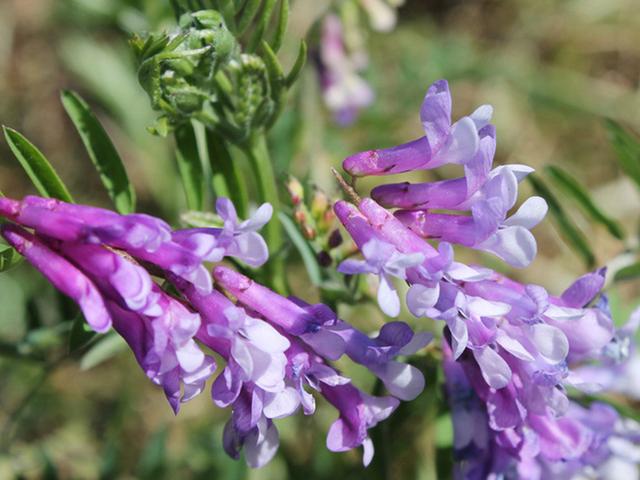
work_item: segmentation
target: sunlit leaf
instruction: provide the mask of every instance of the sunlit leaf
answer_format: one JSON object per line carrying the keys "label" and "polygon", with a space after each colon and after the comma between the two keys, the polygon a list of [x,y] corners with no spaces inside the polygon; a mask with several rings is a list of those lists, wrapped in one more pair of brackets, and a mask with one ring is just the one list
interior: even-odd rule
{"label": "sunlit leaf", "polygon": [[118,153],[106,132],[85,101],[77,93],[70,91],[62,91],[61,99],[66,111],[76,128],[91,160],[96,168],[104,185],[118,212],[125,214],[135,212],[135,194],[129,180],[121,159]]}
{"label": "sunlit leaf", "polygon": [[278,52],[282,45],[283,40],[285,35],[288,23],[289,11],[289,0],[280,0],[280,8],[278,14],[278,20],[275,33],[274,38],[271,45],[274,52]]}
{"label": "sunlit leaf", "polygon": [[592,268],[595,264],[595,257],[589,244],[584,234],[567,215],[557,199],[543,182],[539,178],[534,175],[528,175],[528,179],[532,185],[537,194],[543,197],[547,202],[550,212],[554,219],[558,230],[565,240],[582,258],[587,268]]}
{"label": "sunlit leaf", "polygon": [[8,127],[4,126],[3,131],[8,144],[15,157],[16,157],[38,191],[42,196],[56,198],[68,202],[74,202],[68,190],[51,165],[44,155],[20,133]]}
{"label": "sunlit leaf", "polygon": [[306,62],[307,52],[307,46],[305,42],[301,41],[297,57],[295,62],[291,70],[287,76],[285,82],[288,88],[289,88],[295,83],[299,76]]}
{"label": "sunlit leaf", "polygon": [[69,334],[69,352],[71,353],[76,351],[89,343],[98,334],[90,329],[82,314],[78,314],[73,321],[70,333]]}
{"label": "sunlit leaf", "polygon": [[617,123],[611,119],[607,119],[605,123],[608,131],[610,140],[616,152],[619,163],[624,172],[640,187],[640,141],[635,137],[630,134]]}
{"label": "sunlit leaf", "polygon": [[614,277],[614,281],[619,281],[632,280],[640,277],[640,261],[631,265],[622,268],[615,273]]}
{"label": "sunlit leaf", "polygon": [[91,369],[111,358],[120,352],[126,350],[127,346],[124,340],[114,332],[111,332],[106,334],[93,345],[83,356],[80,361],[80,369],[84,371]]}
{"label": "sunlit leaf", "polygon": [[585,212],[588,215],[595,221],[605,226],[613,236],[619,239],[624,239],[624,232],[621,226],[617,222],[606,215],[594,202],[586,189],[568,173],[559,167],[550,165],[546,167],[546,171],[564,192],[575,200]]}
{"label": "sunlit leaf", "polygon": [[204,177],[203,168],[198,149],[194,130],[190,123],[177,128],[175,131],[176,149],[176,159],[183,187],[186,195],[187,205],[190,210],[202,210],[204,199]]}
{"label": "sunlit leaf", "polygon": [[10,246],[0,242],[0,273],[7,270],[18,264],[22,261],[22,257],[15,249]]}
{"label": "sunlit leaf", "polygon": [[302,235],[292,219],[287,216],[284,212],[279,212],[278,217],[283,226],[283,228],[298,251],[302,259],[309,276],[309,277],[314,285],[320,285],[322,282],[322,276],[319,264],[313,251],[306,240]]}

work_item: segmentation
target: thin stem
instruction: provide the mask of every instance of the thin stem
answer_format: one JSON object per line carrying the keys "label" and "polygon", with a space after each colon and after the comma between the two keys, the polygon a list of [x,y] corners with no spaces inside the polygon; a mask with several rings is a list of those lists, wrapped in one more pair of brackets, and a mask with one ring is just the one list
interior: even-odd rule
{"label": "thin stem", "polygon": [[212,130],[207,129],[206,133],[207,147],[209,159],[212,171],[212,185],[216,197],[225,197],[230,198],[233,202],[240,218],[246,218],[248,211],[248,195],[245,182],[239,165],[233,159],[227,148],[223,138]]}
{"label": "thin stem", "polygon": [[278,213],[281,209],[278,195],[277,182],[268,150],[264,133],[257,133],[252,136],[247,145],[242,148],[249,161],[257,182],[259,201],[271,203],[274,212],[272,219],[266,226],[264,230],[266,240],[271,254],[271,258],[266,266],[266,276],[274,289],[283,294],[288,292],[285,269],[284,258],[282,250],[284,245],[282,228],[278,220]]}

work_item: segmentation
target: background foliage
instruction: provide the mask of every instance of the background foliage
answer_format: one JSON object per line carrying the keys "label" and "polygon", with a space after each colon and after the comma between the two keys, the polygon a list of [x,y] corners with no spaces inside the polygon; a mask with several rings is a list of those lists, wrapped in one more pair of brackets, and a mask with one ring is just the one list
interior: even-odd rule
{"label": "background foliage", "polygon": [[[551,201],[550,219],[536,229],[540,254],[519,280],[540,282],[552,292],[559,292],[574,277],[595,265],[608,264],[617,282],[610,288],[614,317],[622,323],[639,295],[637,260],[640,150],[631,131],[640,131],[640,13],[633,0],[583,1],[490,0],[473,2],[409,0],[400,11],[399,25],[392,33],[369,33],[368,42],[371,65],[366,74],[378,99],[350,128],[337,127],[322,106],[312,55],[285,111],[268,138],[278,179],[284,184],[288,172],[335,194],[329,170],[349,154],[367,148],[397,144],[420,135],[416,112],[427,85],[437,78],[448,78],[454,91],[456,112],[466,112],[479,103],[493,103],[498,137],[497,163],[528,163],[539,171],[531,185]],[[447,478],[447,450],[452,439],[448,419],[439,412],[438,370],[425,363],[429,383],[425,392],[374,433],[378,452],[373,465],[365,472],[356,454],[332,454],[323,449],[324,433],[332,418],[324,409],[315,417],[283,421],[281,454],[265,470],[248,471],[242,462],[229,461],[220,448],[222,420],[227,415],[213,407],[206,393],[184,407],[180,420],[174,418],[161,393],[149,383],[115,335],[86,346],[87,334],[74,318],[75,309],[28,266],[18,264],[10,275],[0,275],[0,478],[252,478],[432,478]],[[100,161],[88,154],[76,129],[83,102],[61,90],[74,89],[88,101],[123,160],[136,192],[138,209],[179,222],[178,213],[186,208],[170,141],[148,134],[155,117],[136,78],[135,60],[127,42],[131,33],[171,26],[174,21],[168,2],[153,0],[10,0],[0,3],[0,120],[38,144],[78,202],[109,206],[109,198],[92,164]],[[6,195],[18,198],[35,191],[11,153],[21,139],[7,129],[7,142],[0,143],[0,187]],[[285,66],[293,64],[301,36],[314,34],[309,13],[327,7],[330,1],[298,0],[292,3],[290,33],[281,53]],[[373,331],[383,320],[375,305],[365,304],[350,308],[341,304],[340,314],[359,326]],[[310,300],[319,293],[309,285],[302,259],[288,265],[288,278],[298,294]],[[118,207],[127,211],[133,195],[115,185]],[[0,263],[13,261],[0,246]],[[76,127],[64,110],[76,112]]]}

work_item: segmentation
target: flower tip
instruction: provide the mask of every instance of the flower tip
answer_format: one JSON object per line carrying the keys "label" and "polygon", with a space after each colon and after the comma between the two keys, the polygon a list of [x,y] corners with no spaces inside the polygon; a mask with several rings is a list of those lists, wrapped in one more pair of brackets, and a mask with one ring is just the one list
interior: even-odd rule
{"label": "flower tip", "polygon": [[9,218],[15,217],[18,213],[20,208],[20,202],[4,197],[0,197],[0,215]]}
{"label": "flower tip", "polygon": [[343,162],[343,169],[353,176],[363,176],[382,172],[382,171],[379,165],[379,157],[378,150],[370,150],[362,152],[347,157]]}
{"label": "flower tip", "polygon": [[213,276],[216,282],[226,288],[243,290],[249,287],[251,280],[243,275],[225,266],[216,266],[213,271]]}

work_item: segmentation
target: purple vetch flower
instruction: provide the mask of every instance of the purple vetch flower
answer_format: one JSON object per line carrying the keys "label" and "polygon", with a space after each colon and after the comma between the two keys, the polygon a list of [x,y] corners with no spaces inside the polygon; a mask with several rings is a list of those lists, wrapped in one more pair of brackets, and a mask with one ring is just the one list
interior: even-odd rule
{"label": "purple vetch flower", "polygon": [[323,19],[319,57],[319,72],[324,101],[328,108],[333,112],[338,123],[344,125],[352,123],[361,109],[371,104],[374,97],[373,90],[358,73],[367,65],[366,56],[360,52],[350,52],[345,42],[342,22],[338,16],[330,14]]}
{"label": "purple vetch flower", "polygon": [[239,220],[233,203],[227,198],[221,197],[216,200],[216,209],[224,224],[223,228],[194,228],[175,231],[171,236],[174,241],[188,249],[197,253],[204,261],[217,262],[228,256],[236,258],[253,267],[259,267],[267,261],[269,253],[267,245],[262,236],[257,233],[271,218],[273,211],[272,205],[266,203],[261,205],[249,219],[243,221]]}
{"label": "purple vetch flower", "polygon": [[279,440],[277,429],[273,420],[290,416],[297,410],[301,402],[298,390],[287,378],[288,359],[286,353],[291,346],[291,342],[268,323],[247,313],[243,308],[235,305],[223,295],[215,290],[206,295],[199,293],[194,286],[176,277],[171,277],[172,281],[202,316],[203,322],[197,335],[198,340],[219,354],[227,361],[227,365],[212,384],[212,399],[216,405],[223,408],[231,406],[233,415],[225,427],[223,443],[226,452],[234,458],[238,458],[240,450],[244,448],[247,462],[253,468],[261,467],[269,461],[277,451]]}
{"label": "purple vetch flower", "polygon": [[78,304],[88,324],[97,332],[105,332],[109,330],[112,323],[111,316],[105,304],[104,298],[94,283],[82,271],[75,267],[72,263],[50,248],[40,239],[21,228],[10,224],[0,226],[0,231],[6,240],[12,246],[51,282],[53,286],[72,299]]}
{"label": "purple vetch flower", "polygon": [[422,253],[405,254],[401,253],[391,244],[372,238],[361,248],[365,261],[350,259],[344,260],[338,267],[339,272],[350,275],[362,273],[376,274],[379,278],[378,302],[383,312],[392,317],[398,316],[400,312],[400,300],[396,290],[392,284],[391,277],[395,277],[404,280],[406,279],[406,269],[423,264],[425,259]]}
{"label": "purple vetch flower", "polygon": [[158,304],[162,311],[161,315],[151,317],[125,309],[113,301],[107,302],[115,330],[126,340],[146,374],[153,382],[163,387],[166,396],[175,413],[179,411],[180,403],[190,400],[202,391],[206,381],[214,372],[216,367],[213,359],[203,353],[194,340],[194,338],[200,327],[200,315],[190,312],[182,303],[159,291],[161,297]]}
{"label": "purple vetch flower", "polygon": [[448,163],[464,165],[473,159],[479,147],[479,131],[489,124],[492,114],[492,106],[484,105],[475,110],[471,115],[463,117],[451,125],[451,98],[448,84],[445,79],[434,83],[428,90],[421,108],[420,117],[425,133],[420,139],[393,148],[366,151],[349,157],[343,162],[343,168],[352,175],[357,176],[393,174],[418,169],[432,169]]}
{"label": "purple vetch flower", "polygon": [[122,250],[135,258],[148,262],[182,277],[198,286],[204,292],[211,290],[211,278],[197,253],[182,246],[171,240],[171,229],[166,223],[157,218],[141,214],[120,215],[108,210],[81,205],[69,204],[58,200],[29,196],[20,202],[4,198],[0,199],[0,214],[25,227],[31,228],[38,234],[68,243],[101,244]]}
{"label": "purple vetch flower", "polygon": [[214,269],[214,277],[219,284],[233,294],[240,302],[289,334],[298,337],[317,354],[329,360],[338,359],[344,352],[353,361],[366,367],[382,380],[392,395],[404,400],[414,399],[424,389],[424,378],[416,368],[404,363],[394,360],[395,356],[412,354],[422,348],[431,340],[431,335],[424,333],[414,333],[408,325],[402,322],[393,322],[384,326],[377,337],[371,338],[339,319],[335,313],[325,305],[309,305],[298,299],[287,299],[232,270],[221,266]]}
{"label": "purple vetch flower", "polygon": [[322,386],[322,394],[340,413],[339,418],[331,425],[327,438],[327,448],[332,451],[340,452],[349,450],[362,445],[364,450],[363,462],[366,467],[371,461],[374,453],[373,443],[368,435],[368,430],[391,415],[399,404],[398,399],[391,397],[371,397],[350,384],[333,386]]}
{"label": "purple vetch flower", "polygon": [[[540,197],[529,197],[513,215],[507,218],[507,213],[515,205],[517,197],[517,183],[532,170],[518,166],[504,166],[496,169],[474,195],[450,209],[470,210],[471,216],[446,213],[433,213],[426,209],[397,211],[395,215],[404,223],[421,236],[458,244],[492,253],[511,265],[517,267],[527,266],[534,258],[537,250],[535,239],[529,230],[539,223],[547,213],[547,203]],[[444,208],[437,205],[432,208]]]}

